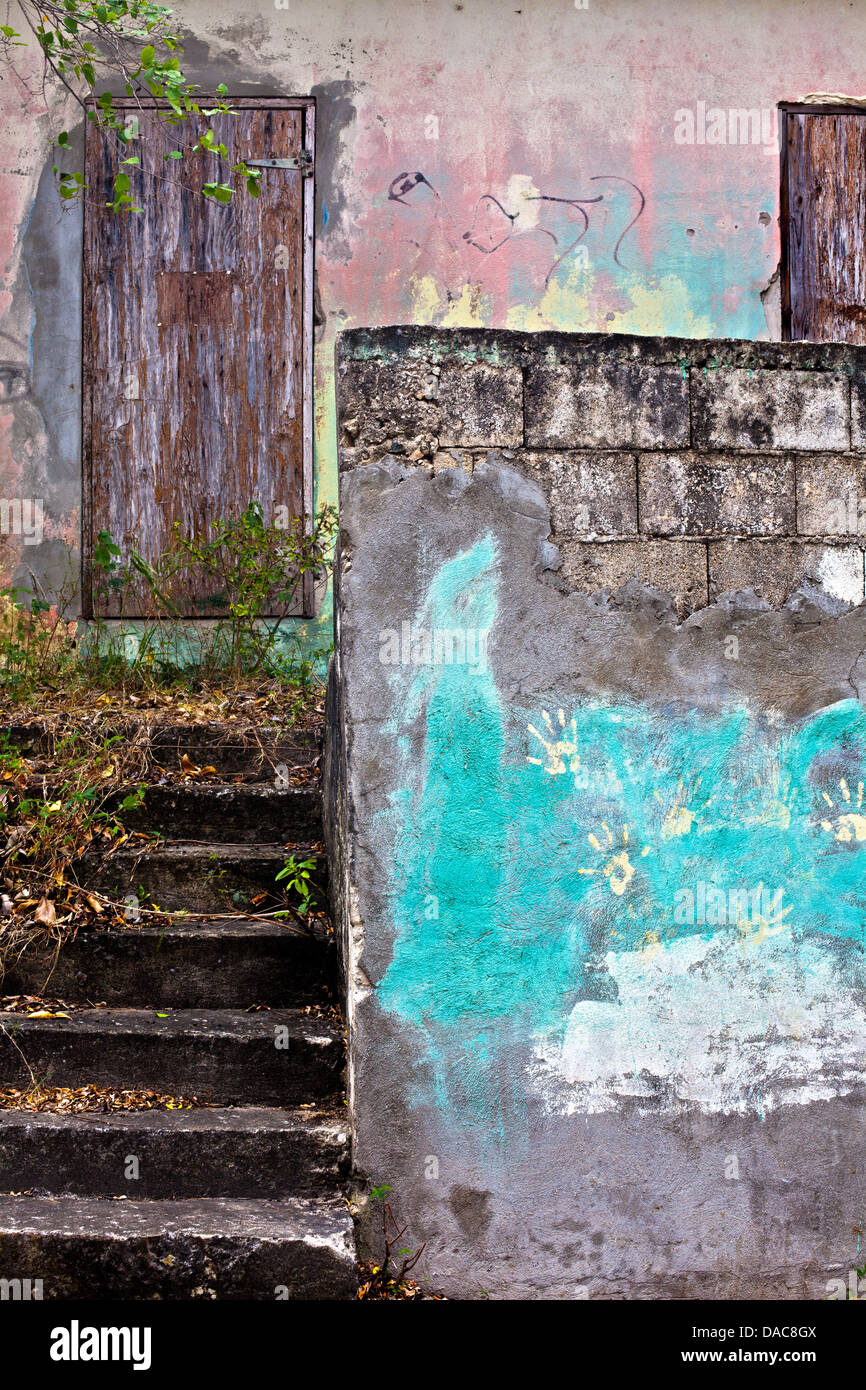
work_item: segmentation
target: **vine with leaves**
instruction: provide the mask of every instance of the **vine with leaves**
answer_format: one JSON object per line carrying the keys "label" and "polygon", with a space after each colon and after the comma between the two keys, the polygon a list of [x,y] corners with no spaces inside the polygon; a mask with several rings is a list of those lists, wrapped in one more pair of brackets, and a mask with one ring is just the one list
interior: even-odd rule
{"label": "vine with leaves", "polygon": [[[106,137],[116,141],[123,155],[108,206],[116,213],[141,211],[135,204],[130,176],[122,167],[142,164],[132,147],[139,134],[135,106],[142,110],[154,100],[165,104],[160,114],[169,125],[178,127],[177,148],[163,155],[164,161],[182,161],[193,156],[206,156],[215,161],[213,175],[202,184],[203,196],[227,204],[239,186],[255,197],[260,193],[259,175],[242,160],[232,164],[228,150],[210,125],[211,117],[234,114],[224,84],[219,84],[213,104],[203,106],[197,85],[188,80],[181,67],[182,45],[174,29],[172,10],[145,0],[117,0],[109,5],[97,0],[14,0],[22,30],[9,23],[0,25],[0,54],[14,69],[16,49],[37,46],[42,58],[41,86],[48,106],[50,86],[62,87]],[[87,189],[82,171],[53,168],[63,200],[81,200]],[[69,131],[60,131],[55,144],[60,150],[69,146]],[[183,126],[191,122],[195,128],[190,139],[183,139]],[[127,101],[120,101],[112,89],[122,84]],[[155,178],[163,177],[153,169],[149,172]]]}

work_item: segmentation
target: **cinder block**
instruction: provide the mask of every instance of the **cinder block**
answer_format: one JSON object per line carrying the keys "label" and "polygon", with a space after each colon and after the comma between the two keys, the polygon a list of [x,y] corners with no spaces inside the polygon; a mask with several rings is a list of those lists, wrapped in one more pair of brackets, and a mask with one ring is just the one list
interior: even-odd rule
{"label": "cinder block", "polygon": [[646,449],[683,447],[689,444],[689,416],[688,387],[678,366],[645,366],[635,363],[606,363],[593,366],[574,363],[554,366],[531,364],[526,374],[526,442],[531,448]]}
{"label": "cinder block", "polygon": [[800,534],[823,536],[866,536],[866,460],[849,456],[822,457],[800,458],[797,469],[797,529]]}
{"label": "cinder block", "polygon": [[747,535],[783,535],[795,533],[795,468],[789,456],[697,454],[686,452],[677,454],[642,454],[638,460],[641,531],[651,534],[676,536],[732,534]]}
{"label": "cinder block", "polygon": [[852,604],[860,603],[864,596],[864,560],[862,548],[851,545],[830,546],[790,540],[709,542],[710,597],[713,601],[722,593],[749,588],[774,606],[780,606],[799,585],[808,579],[833,597]]}
{"label": "cinder block", "polygon": [[636,461],[634,454],[569,452],[547,453],[527,451],[518,455],[518,460],[528,467],[550,497],[552,532],[564,538],[579,536],[634,536],[637,531]]}
{"label": "cinder block", "polygon": [[855,450],[866,450],[866,375],[858,372],[851,377],[850,394],[851,422],[851,448]]}
{"label": "cinder block", "polygon": [[692,437],[695,448],[709,449],[848,450],[850,438],[848,380],[845,375],[819,371],[797,370],[748,370],[721,367],[717,369],[691,369]]}
{"label": "cinder block", "polygon": [[477,363],[467,366],[449,364],[442,367],[439,394],[441,413],[439,436],[441,446],[446,449],[452,446],[486,446],[517,447],[523,442],[523,376],[520,367]]}
{"label": "cinder block", "polygon": [[438,370],[425,363],[413,360],[397,364],[374,359],[367,361],[353,361],[342,366],[338,384],[338,401],[341,442],[347,449],[356,449],[365,445],[388,446],[394,441],[402,447],[422,434],[437,436],[440,416],[438,400],[439,383]]}
{"label": "cinder block", "polygon": [[707,604],[707,576],[706,543],[698,541],[659,541],[594,542],[566,541],[561,546],[563,561],[561,575],[574,590],[586,593],[616,590],[633,578],[672,595],[680,617]]}

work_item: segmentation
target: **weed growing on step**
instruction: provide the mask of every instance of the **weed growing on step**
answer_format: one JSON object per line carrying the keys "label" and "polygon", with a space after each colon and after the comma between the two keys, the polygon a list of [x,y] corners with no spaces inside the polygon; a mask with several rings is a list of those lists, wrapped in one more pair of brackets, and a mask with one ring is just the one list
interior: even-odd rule
{"label": "weed growing on step", "polygon": [[132,547],[126,554],[106,530],[98,534],[91,562],[96,618],[80,624],[64,616],[78,607],[78,583],[71,570],[51,604],[38,590],[19,585],[0,590],[0,708],[38,703],[41,708],[68,707],[70,699],[89,705],[101,691],[136,708],[181,706],[185,701],[221,706],[219,717],[246,700],[267,700],[287,727],[305,723],[321,705],[322,689],[319,673],[329,652],[302,649],[294,619],[306,588],[319,588],[327,581],[336,526],[335,509],[323,505],[307,527],[300,518],[282,526],[265,522],[260,505],[253,501],[241,515],[215,521],[208,536],[184,535],[176,525],[166,552],[149,562]]}
{"label": "weed growing on step", "polygon": [[424,1243],[414,1252],[409,1246],[394,1250],[408,1230],[408,1224],[400,1227],[394,1216],[388,1197],[392,1188],[385,1184],[371,1188],[370,1200],[381,1203],[383,1257],[380,1264],[369,1262],[360,1267],[361,1280],[358,1297],[367,1300],[417,1300],[424,1296],[418,1284],[407,1277],[419,1261],[425,1247]]}
{"label": "weed growing on step", "polygon": [[[336,528],[336,511],[327,504],[319,509],[307,530],[301,517],[284,525],[266,522],[260,504],[253,501],[241,515],[212,522],[209,536],[184,535],[176,523],[167,550],[150,562],[132,548],[125,557],[108,532],[100,532],[94,555],[96,607],[111,618],[125,620],[130,613],[144,619],[135,632],[125,632],[126,646],[136,645],[135,661],[175,677],[185,669],[205,681],[230,675],[235,681],[274,677],[305,687],[314,676],[315,662],[286,644],[292,618],[297,614],[306,586],[326,580]],[[96,646],[109,657],[104,619]],[[215,619],[204,628],[190,630],[190,619]]]}
{"label": "weed growing on step", "polygon": [[314,888],[313,874],[318,866],[315,858],[300,859],[294,855],[290,855],[286,860],[283,867],[276,875],[275,881],[283,883],[285,891],[296,893],[300,900],[296,909],[301,917],[305,917],[320,906]]}
{"label": "weed growing on step", "polygon": [[82,854],[108,855],[131,838],[123,825],[123,816],[143,804],[146,783],[138,780],[146,761],[144,740],[71,728],[55,739],[47,765],[24,757],[5,736],[0,737],[0,826],[6,837],[0,852],[0,978],[27,947],[37,944],[55,955],[64,940],[83,922],[123,921],[122,909],[79,883],[77,873]]}
{"label": "weed growing on step", "polygon": [[0,591],[0,686],[11,699],[28,699],[35,691],[58,684],[66,684],[76,671],[77,623],[62,617],[67,597],[61,596],[58,603],[50,604],[30,589],[11,586]]}

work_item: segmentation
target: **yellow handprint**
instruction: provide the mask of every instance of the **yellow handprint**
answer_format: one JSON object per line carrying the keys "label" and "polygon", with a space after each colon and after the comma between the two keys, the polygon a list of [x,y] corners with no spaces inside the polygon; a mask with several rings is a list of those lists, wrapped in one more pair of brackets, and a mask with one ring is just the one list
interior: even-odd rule
{"label": "yellow handprint", "polygon": [[[578,868],[578,874],[589,876],[601,872],[608,881],[611,891],[618,896],[622,896],[634,877],[635,869],[629,857],[629,834],[627,825],[623,825],[621,841],[623,848],[609,857],[599,868],[590,869]],[[601,822],[606,842],[602,843],[594,833],[588,834],[587,839],[594,849],[606,853],[615,846],[614,838],[606,822]],[[649,852],[649,847],[644,847],[640,857],[645,857]]]}
{"label": "yellow handprint", "polygon": [[[824,830],[832,833],[837,841],[844,843],[854,841],[861,842],[866,841],[866,816],[862,812],[864,793],[864,782],[858,782],[856,803],[852,803],[852,795],[846,779],[841,778],[839,784],[844,802],[849,805],[856,804],[856,809],[837,814],[835,818],[835,824],[829,820],[822,820],[821,825]],[[823,798],[831,808],[835,810],[835,804],[828,794],[824,791]]]}
{"label": "yellow handprint", "polygon": [[577,733],[576,718],[572,718],[567,729],[564,711],[560,709],[556,717],[562,734],[559,734],[546,710],[542,712],[544,723],[550,738],[546,737],[531,724],[527,726],[529,731],[543,746],[547,754],[547,761],[527,755],[527,761],[543,767],[551,775],[558,775],[568,771],[577,772],[580,766],[580,760],[577,750]]}

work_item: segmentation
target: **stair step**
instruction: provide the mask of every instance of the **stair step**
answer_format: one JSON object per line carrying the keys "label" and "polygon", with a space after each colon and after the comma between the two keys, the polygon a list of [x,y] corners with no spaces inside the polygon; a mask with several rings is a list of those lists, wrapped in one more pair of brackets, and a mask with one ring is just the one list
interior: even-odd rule
{"label": "stair step", "polygon": [[42,1300],[205,1299],[348,1299],[356,1297],[357,1285],[351,1220],[344,1201],[337,1197],[288,1198],[278,1202],[211,1198],[181,1201],[113,1200],[109,1198],[9,1197],[0,1199],[0,1268],[5,1279],[40,1280]]}
{"label": "stair step", "polygon": [[52,1086],[71,1087],[89,1084],[126,1089],[152,1089],[164,1094],[193,1095],[205,1101],[231,1104],[294,1105],[319,1100],[334,1094],[341,1086],[344,1055],[344,1033],[329,1019],[307,1015],[299,1010],[272,1010],[260,1013],[218,1009],[172,1010],[164,1019],[145,1009],[87,1009],[67,1019],[36,1019],[5,1014],[0,1029],[0,1085],[20,1086],[29,1080],[28,1064],[37,1079]]}
{"label": "stair step", "polygon": [[[287,841],[312,843],[322,838],[322,801],[318,788],[295,788],[215,782],[190,785],[161,785],[147,787],[142,805],[138,809],[123,812],[124,828],[158,832],[173,839],[256,844],[282,844]],[[133,788],[120,789],[112,801],[117,806]]]}
{"label": "stair step", "polygon": [[312,923],[309,930],[294,924],[262,923],[241,919],[222,923],[173,923],[168,926],[89,931],[83,929],[55,956],[53,950],[28,950],[6,973],[2,993],[46,995],[76,1003],[102,1003],[119,1006],[165,1006],[179,1009],[322,1002],[326,990],[336,990],[336,954],[332,936]]}
{"label": "stair step", "polygon": [[[129,1111],[117,1113],[64,1114],[0,1110],[0,1191],[150,1198],[226,1197],[273,1198],[334,1191],[346,1176],[349,1159],[346,1108],[340,1106],[282,1110],[258,1108]],[[127,1178],[130,1155],[138,1160],[138,1179]]]}
{"label": "stair step", "polygon": [[[316,866],[313,873],[319,901],[324,905],[327,887],[327,861],[324,855],[303,847],[287,848],[218,844],[170,843],[146,851],[122,849],[103,862],[85,857],[78,865],[79,881],[121,900],[141,887],[155,904],[166,910],[210,913],[243,910],[261,893],[267,897],[255,906],[263,910],[283,902],[282,885],[276,882],[276,875],[290,854],[300,860],[313,859]],[[288,894],[289,901],[298,902],[298,895]]]}
{"label": "stair step", "polygon": [[319,754],[321,740],[318,734],[294,730],[287,734],[263,726],[258,728],[254,738],[235,735],[226,725],[160,725],[150,727],[150,746],[154,760],[169,769],[179,766],[184,754],[200,767],[212,765],[221,773],[255,778],[271,782],[276,767],[309,766]]}
{"label": "stair step", "polygon": [[[245,738],[226,725],[221,723],[180,725],[152,722],[149,727],[131,719],[125,726],[130,739],[145,738],[151,760],[170,771],[178,768],[184,755],[199,767],[212,765],[221,773],[272,783],[276,767],[292,768],[311,765],[319,754],[320,740],[319,735],[296,730],[286,733],[264,726],[258,727],[254,738]],[[27,757],[49,758],[54,739],[50,727],[40,722],[24,724],[4,724],[1,731],[11,746]],[[85,714],[81,719],[82,726],[95,722]]]}

